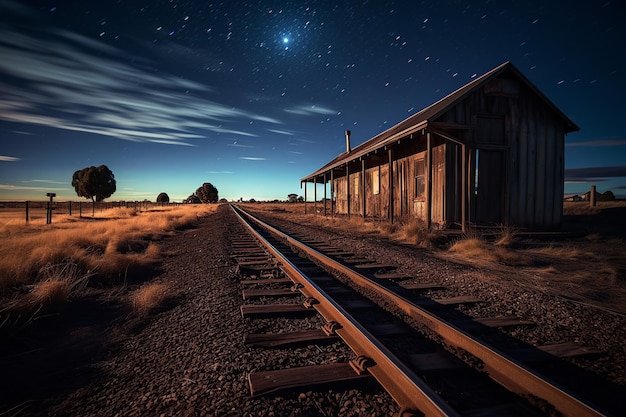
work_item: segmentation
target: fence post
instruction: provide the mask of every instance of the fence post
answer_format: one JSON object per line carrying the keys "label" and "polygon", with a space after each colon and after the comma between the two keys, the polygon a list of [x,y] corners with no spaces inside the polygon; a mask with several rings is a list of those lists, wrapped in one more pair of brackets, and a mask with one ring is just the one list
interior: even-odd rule
{"label": "fence post", "polygon": [[68,201],[68,208],[69,216],[73,215],[72,214],[72,201]]}
{"label": "fence post", "polygon": [[79,201],[79,217],[83,218],[82,217],[82,201]]}
{"label": "fence post", "polygon": [[596,206],[596,186],[594,185],[591,186],[590,194],[590,198],[589,199],[591,208]]}
{"label": "fence post", "polygon": [[47,211],[46,224],[51,224],[52,222],[52,209],[53,209],[52,205],[53,199],[56,195],[56,193],[46,193],[46,197],[47,195],[49,197],[49,201],[47,203]]}
{"label": "fence post", "polygon": [[26,222],[29,222],[29,202],[27,201],[25,201],[25,212]]}

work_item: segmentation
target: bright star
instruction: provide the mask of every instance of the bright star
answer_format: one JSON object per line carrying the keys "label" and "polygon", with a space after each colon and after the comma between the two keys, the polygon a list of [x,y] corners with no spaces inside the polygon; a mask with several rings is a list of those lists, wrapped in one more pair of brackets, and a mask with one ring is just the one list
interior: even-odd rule
{"label": "bright star", "polygon": [[285,44],[289,42],[289,38],[287,37],[283,37],[283,43],[285,43]]}

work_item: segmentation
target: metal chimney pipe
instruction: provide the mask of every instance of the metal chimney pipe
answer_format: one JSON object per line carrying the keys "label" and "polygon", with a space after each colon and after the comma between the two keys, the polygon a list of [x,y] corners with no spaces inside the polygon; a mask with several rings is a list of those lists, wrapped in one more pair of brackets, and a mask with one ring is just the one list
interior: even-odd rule
{"label": "metal chimney pipe", "polygon": [[351,152],[351,148],[350,139],[351,132],[350,130],[346,130],[345,132],[346,144],[346,153],[350,153]]}

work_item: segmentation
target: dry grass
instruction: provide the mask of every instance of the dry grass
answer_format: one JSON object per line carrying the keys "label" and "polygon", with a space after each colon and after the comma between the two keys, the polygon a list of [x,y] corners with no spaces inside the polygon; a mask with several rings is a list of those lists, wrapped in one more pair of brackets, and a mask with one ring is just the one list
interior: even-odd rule
{"label": "dry grass", "polygon": [[623,201],[597,201],[595,206],[591,206],[588,201],[581,201],[577,202],[564,202],[564,215],[569,216],[594,215],[600,213],[604,210],[614,208],[622,208],[626,206],[626,203]]}
{"label": "dry grass", "polygon": [[34,287],[28,298],[29,303],[37,306],[54,305],[59,305],[66,302],[70,294],[71,285],[69,279],[51,279],[49,280],[41,281],[34,285]]}
{"label": "dry grass", "polygon": [[[319,203],[317,212],[315,212],[312,203],[308,203],[307,214],[304,213],[304,203],[285,203],[279,204],[265,203],[263,204],[244,204],[242,208],[266,212],[277,212],[289,214],[290,219],[302,225],[319,226],[351,234],[364,234],[383,237],[400,242],[427,247],[432,247],[432,241],[438,237],[436,232],[428,230],[424,222],[418,219],[410,219],[400,220],[392,224],[384,219],[363,218],[357,215],[353,216],[323,216],[323,204]],[[330,207],[327,212],[330,213]]]}
{"label": "dry grass", "polygon": [[499,265],[514,266],[526,266],[534,264],[532,258],[521,252],[509,248],[501,242],[509,240],[505,237],[499,239],[493,244],[477,236],[470,236],[455,242],[448,251],[456,261],[460,260],[478,267],[487,267]]}
{"label": "dry grass", "polygon": [[155,310],[173,297],[173,294],[167,285],[160,283],[151,283],[144,285],[130,295],[130,301],[133,311],[140,316],[144,316]]}
{"label": "dry grass", "polygon": [[59,219],[51,225],[17,224],[11,221],[0,224],[0,233],[4,236],[0,241],[0,293],[12,287],[32,284],[45,279],[40,273],[46,265],[62,265],[70,261],[86,274],[95,275],[101,280],[117,277],[133,268],[141,269],[155,262],[160,256],[160,249],[153,242],[172,232],[176,229],[185,227],[196,221],[198,217],[216,209],[216,206],[192,205],[179,207],[165,207],[147,212],[139,212],[133,209],[117,208],[105,211],[97,219],[87,218],[80,219],[70,218],[64,222]]}
{"label": "dry grass", "polygon": [[[216,210],[216,205],[190,205],[178,207],[161,207],[144,212],[133,209],[117,208],[104,211],[94,218],[57,216],[53,225],[20,222],[4,216],[0,223],[0,282],[0,328],[10,323],[26,324],[43,312],[63,306],[68,299],[80,295],[80,290],[89,285],[110,287],[137,278],[145,278],[162,256],[159,246],[155,241],[177,229],[193,224],[198,218]],[[164,284],[147,284],[132,294],[131,301],[133,311],[140,315],[146,315],[171,297],[171,293]],[[117,293],[120,288],[125,292],[126,285],[112,290]]]}
{"label": "dry grass", "polygon": [[501,235],[491,242],[476,236],[469,236],[454,243],[448,251],[439,254],[444,258],[460,263],[478,267],[485,271],[491,271],[499,279],[514,279],[517,284],[525,287],[534,286],[542,291],[559,295],[565,295],[571,299],[626,313],[626,280],[624,276],[626,269],[626,248],[622,239],[606,238],[598,233],[589,234],[586,238],[561,240],[546,242],[523,239],[504,229]]}

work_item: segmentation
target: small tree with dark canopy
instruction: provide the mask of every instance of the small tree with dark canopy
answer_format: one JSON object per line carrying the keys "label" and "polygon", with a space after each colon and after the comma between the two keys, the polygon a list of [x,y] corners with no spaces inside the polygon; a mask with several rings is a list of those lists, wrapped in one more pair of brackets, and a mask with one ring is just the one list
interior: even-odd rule
{"label": "small tree with dark canopy", "polygon": [[101,165],[97,167],[93,166],[84,168],[75,172],[72,178],[72,184],[78,196],[87,198],[92,200],[92,216],[95,212],[95,201],[99,202],[111,196],[116,190],[116,182],[112,171],[105,165]]}
{"label": "small tree with dark canopy", "polygon": [[611,191],[609,190],[605,192],[596,197],[597,200],[600,201],[615,201],[616,198],[615,197],[614,193]]}
{"label": "small tree with dark canopy", "polygon": [[165,204],[169,203],[170,200],[168,194],[164,192],[161,192],[157,197],[156,202]]}
{"label": "small tree with dark canopy", "polygon": [[201,202],[201,201],[197,195],[193,194],[192,194],[184,200],[184,203],[187,204],[200,204]]}
{"label": "small tree with dark canopy", "polygon": [[203,183],[203,185],[196,190],[195,195],[200,199],[202,203],[216,203],[219,199],[218,192],[217,188],[210,183]]}

